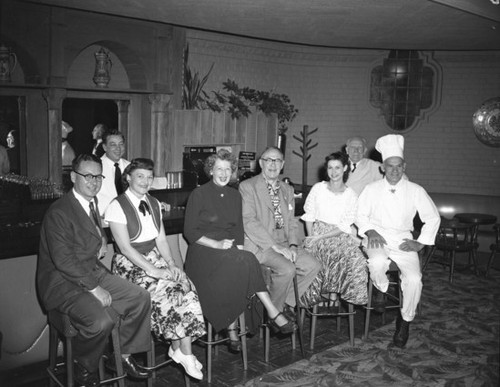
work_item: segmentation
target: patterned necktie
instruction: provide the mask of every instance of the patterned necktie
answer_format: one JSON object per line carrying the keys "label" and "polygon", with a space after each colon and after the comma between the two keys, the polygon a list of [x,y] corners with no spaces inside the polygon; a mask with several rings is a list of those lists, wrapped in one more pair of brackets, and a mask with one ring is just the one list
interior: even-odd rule
{"label": "patterned necktie", "polygon": [[117,193],[117,195],[119,195],[123,193],[122,176],[120,168],[118,163],[116,163],[114,164],[115,168],[115,176],[114,181]]}
{"label": "patterned necktie", "polygon": [[278,229],[283,229],[284,227],[284,220],[281,211],[279,193],[280,188],[279,184],[275,190],[272,185],[273,184],[267,183],[267,186],[270,196],[274,211],[275,228]]}
{"label": "patterned necktie", "polygon": [[150,214],[151,214],[150,209],[146,201],[142,200],[141,200],[139,205],[139,209],[143,216],[146,216],[146,211]]}

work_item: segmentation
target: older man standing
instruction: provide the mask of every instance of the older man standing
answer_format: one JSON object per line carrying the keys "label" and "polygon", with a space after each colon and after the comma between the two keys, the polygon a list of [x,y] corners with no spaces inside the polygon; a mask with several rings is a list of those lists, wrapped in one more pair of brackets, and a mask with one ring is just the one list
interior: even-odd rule
{"label": "older man standing", "polygon": [[[440,222],[440,216],[436,207],[430,197],[422,187],[403,178],[406,165],[403,154],[404,138],[400,135],[387,135],[377,139],[376,148],[382,155],[385,178],[367,185],[359,197],[356,223],[360,235],[366,236],[364,243],[368,257],[368,265],[372,281],[378,290],[384,293],[388,290],[388,279],[386,274],[391,260],[396,263],[401,273],[401,286],[403,294],[403,302],[401,313],[396,322],[396,331],[393,338],[394,345],[404,348],[409,336],[409,326],[415,315],[422,291],[421,273],[418,252],[426,245],[433,245]],[[412,239],[413,219],[417,211],[424,225],[417,240]]]}
{"label": "older man standing", "polygon": [[279,175],[284,163],[283,154],[278,148],[270,147],[264,151],[259,160],[262,173],[241,183],[239,187],[243,201],[243,219],[245,235],[244,247],[255,254],[260,263],[270,268],[272,280],[270,291],[271,299],[278,309],[282,309],[288,316],[292,317],[289,307],[295,307],[295,297],[292,284],[294,276],[297,272],[299,296],[303,294],[319,272],[321,265],[315,258],[299,246],[299,222],[295,215],[295,205],[293,188],[287,183],[280,181]]}
{"label": "older man standing", "polygon": [[381,167],[381,163],[364,157],[367,150],[367,143],[365,138],[358,136],[349,138],[346,142],[346,150],[350,160],[351,166],[351,170],[346,185],[355,190],[358,195],[360,194],[367,184],[382,179],[383,175],[380,169]]}

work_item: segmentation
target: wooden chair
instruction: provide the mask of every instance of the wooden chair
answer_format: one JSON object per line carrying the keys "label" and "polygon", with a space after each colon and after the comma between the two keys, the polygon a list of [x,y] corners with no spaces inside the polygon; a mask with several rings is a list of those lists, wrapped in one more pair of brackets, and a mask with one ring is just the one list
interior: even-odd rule
{"label": "wooden chair", "polygon": [[[459,223],[456,219],[443,219],[437,234],[435,244],[432,248],[426,259],[422,270],[425,271],[429,263],[435,262],[449,267],[449,282],[452,283],[454,274],[456,253],[467,253],[469,265],[471,265],[471,259],[477,275],[478,269],[476,256],[477,244],[474,240],[474,224]],[[437,252],[441,252],[441,254],[436,255]]]}
{"label": "wooden chair", "polygon": [[[400,309],[402,305],[402,294],[399,274],[399,270],[396,264],[392,260],[387,273],[390,279],[389,282],[389,289],[384,295],[386,302],[385,309],[393,309],[397,308]],[[374,308],[372,306],[372,298],[374,285],[370,276],[368,283],[368,302],[366,306],[364,338],[366,340],[369,336],[369,332],[370,318],[371,312]],[[382,314],[382,323],[385,324],[385,310]],[[390,293],[390,290],[396,290],[397,295]]]}
{"label": "wooden chair", "polygon": [[494,231],[496,231],[496,242],[490,245],[491,254],[488,261],[486,269],[485,276],[486,278],[489,274],[489,271],[491,267],[492,262],[497,253],[500,252],[500,223],[498,223],[493,226]]}
{"label": "wooden chair", "polygon": [[[206,344],[207,365],[206,369],[207,375],[207,382],[211,384],[212,374],[212,363],[213,353],[214,351],[216,356],[218,352],[217,345],[225,342],[229,340],[229,337],[219,338],[219,334],[214,334],[212,325],[207,321],[207,339],[205,340],[199,339],[200,342]],[[243,369],[247,371],[248,365],[247,348],[246,335],[247,333],[246,328],[245,317],[245,313],[242,313],[239,317],[239,330],[240,328],[239,336],[241,340],[242,347]]]}
{"label": "wooden chair", "polygon": [[[61,387],[74,387],[74,380],[72,338],[76,336],[78,332],[71,322],[69,316],[55,310],[48,312],[49,336],[49,365],[47,369],[49,376],[49,385],[52,387],[57,384]],[[115,325],[111,333],[111,337],[116,370],[116,375],[108,379],[104,379],[104,368],[102,358],[100,363],[99,372],[101,381],[100,385],[108,384],[117,382],[119,387],[125,387],[124,379],[126,375],[123,370],[120,347],[119,330],[119,320]],[[65,362],[61,363],[56,363],[57,359],[57,349],[60,338],[63,339],[65,355]],[[58,372],[58,367],[66,367],[66,383],[62,383],[57,376]]]}

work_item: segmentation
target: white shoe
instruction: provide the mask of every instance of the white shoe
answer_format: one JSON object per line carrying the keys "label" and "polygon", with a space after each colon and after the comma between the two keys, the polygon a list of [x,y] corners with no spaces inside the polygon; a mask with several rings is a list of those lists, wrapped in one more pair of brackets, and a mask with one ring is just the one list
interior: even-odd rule
{"label": "white shoe", "polygon": [[[201,362],[199,362],[195,355],[192,355],[195,359],[196,366],[199,370],[203,369],[203,366]],[[173,359],[174,350],[173,350],[172,346],[170,346],[168,352],[168,356]],[[184,356],[189,356],[187,355],[186,355]]]}
{"label": "white shoe", "polygon": [[173,352],[169,350],[169,356],[177,363],[182,365],[188,375],[196,379],[201,380],[203,379],[203,374],[196,364],[197,360],[194,355],[187,355],[183,354],[179,347]]}

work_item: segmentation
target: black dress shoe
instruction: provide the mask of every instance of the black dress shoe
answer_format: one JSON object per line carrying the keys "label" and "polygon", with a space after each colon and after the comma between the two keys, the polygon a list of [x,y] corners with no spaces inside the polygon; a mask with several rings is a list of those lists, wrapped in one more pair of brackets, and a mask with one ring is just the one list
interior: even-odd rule
{"label": "black dress shoe", "polygon": [[275,334],[276,333],[280,332],[282,334],[290,334],[294,332],[297,328],[297,326],[295,322],[287,319],[287,323],[281,326],[276,323],[276,319],[281,315],[284,316],[283,312],[279,312],[274,318],[269,318],[269,325]]}
{"label": "black dress shoe", "polygon": [[227,330],[229,338],[229,339],[226,343],[228,347],[229,352],[233,353],[234,354],[240,353],[242,350],[242,345],[240,340],[232,340],[229,335],[229,332],[236,332],[237,335],[238,333],[238,329],[234,328],[228,328]]}
{"label": "black dress shoe", "polygon": [[372,306],[373,310],[377,313],[384,313],[386,304],[385,294],[374,287],[373,290]]}
{"label": "black dress shoe", "polygon": [[129,376],[133,378],[140,379],[144,379],[148,378],[152,375],[151,371],[139,365],[132,356],[129,356],[125,358],[122,357],[122,361],[124,372]]}
{"label": "black dress shoe", "polygon": [[409,336],[409,328],[410,322],[408,322],[404,320],[400,317],[396,320],[396,330],[394,335],[393,340],[394,345],[400,348],[403,348],[406,344],[408,340]]}
{"label": "black dress shoe", "polygon": [[77,362],[74,362],[74,380],[77,386],[90,387],[96,387],[100,385],[99,375],[97,371],[91,372],[87,370],[87,369]]}

